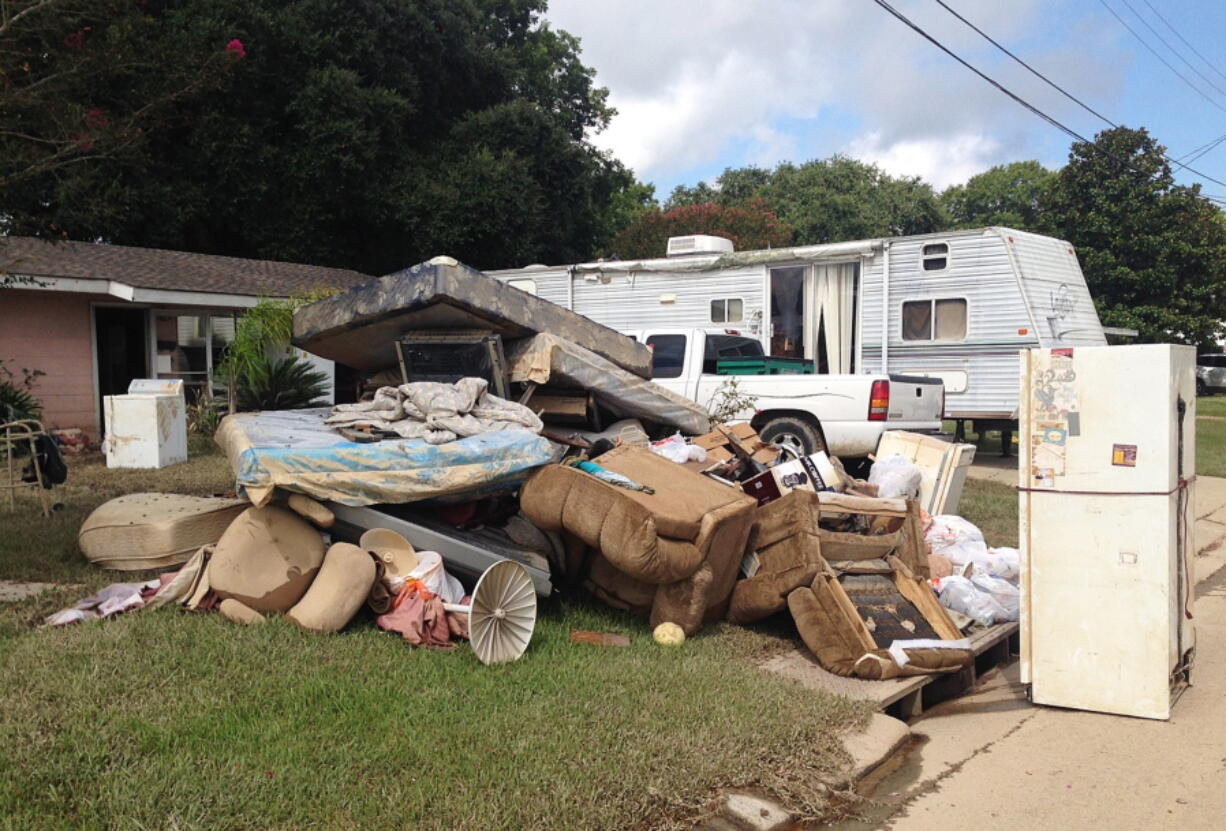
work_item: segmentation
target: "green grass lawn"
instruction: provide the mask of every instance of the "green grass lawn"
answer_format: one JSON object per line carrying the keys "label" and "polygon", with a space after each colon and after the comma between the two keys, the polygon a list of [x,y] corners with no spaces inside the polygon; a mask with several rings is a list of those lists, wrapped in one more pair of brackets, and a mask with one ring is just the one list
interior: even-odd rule
{"label": "green grass lawn", "polygon": [[1197,400],[1197,472],[1203,475],[1226,477],[1226,396],[1200,396]]}
{"label": "green grass lawn", "polygon": [[[379,828],[469,829],[687,827],[721,786],[761,786],[815,817],[827,809],[816,783],[843,761],[839,734],[868,715],[867,706],[815,692],[756,669],[754,659],[782,645],[771,630],[718,625],[674,650],[655,646],[644,623],[580,598],[545,602],[531,648],[520,662],[496,667],[480,666],[466,644],[450,652],[414,650],[362,617],[340,635],[310,635],[281,620],[245,629],[214,615],[159,609],[59,630],[32,628],[43,616],[125,575],[89,567],[76,551],[76,527],[92,507],[118,494],[151,489],[210,495],[232,486],[227,464],[207,445],[199,445],[191,462],[160,471],[107,471],[97,457],[73,460],[63,511],[43,521],[27,497],[25,513],[0,513],[0,578],[80,583],[17,603],[0,603],[0,747],[5,748],[0,786],[0,828],[228,829]],[[574,645],[568,635],[575,628],[625,633],[634,641],[628,649]]]}

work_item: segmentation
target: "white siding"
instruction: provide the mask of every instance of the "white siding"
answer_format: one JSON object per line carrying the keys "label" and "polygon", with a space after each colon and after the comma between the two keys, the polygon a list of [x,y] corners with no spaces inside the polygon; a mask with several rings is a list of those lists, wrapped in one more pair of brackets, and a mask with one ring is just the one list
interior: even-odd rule
{"label": "white siding", "polygon": [[567,281],[570,272],[564,268],[552,268],[548,269],[532,268],[490,272],[488,275],[505,282],[531,279],[535,285],[535,295],[540,298],[564,307],[568,307]]}
{"label": "white siding", "polygon": [[1029,300],[1041,346],[1084,345],[1106,345],[1106,339],[1074,250],[1067,242],[1033,234],[1002,229],[1006,239],[1013,239],[1011,245],[1024,290]]}
{"label": "white siding", "polygon": [[[888,306],[888,370],[892,373],[937,375],[947,381],[946,412],[954,415],[1009,416],[1016,410],[1018,391],[1018,349],[1039,344],[1005,240],[994,229],[899,239],[892,243],[889,255],[890,279]],[[967,301],[967,335],[963,341],[920,342],[901,339],[901,312],[904,301],[962,298]],[[882,255],[878,255],[864,272],[862,309],[863,333],[863,372],[881,371]],[[942,241],[949,244],[949,261],[947,270],[926,273],[921,267],[922,246]],[[958,392],[958,377],[966,377],[966,390]]]}
{"label": "white siding", "polygon": [[[764,268],[757,264],[716,271],[664,272],[581,272],[573,276],[574,311],[621,332],[652,328],[696,328],[717,331],[736,329],[751,337],[760,336],[763,295]],[[538,296],[566,306],[566,272],[517,270],[495,272],[491,276],[504,281],[535,276]],[[717,323],[711,320],[711,299],[738,298],[743,301],[743,320]]]}

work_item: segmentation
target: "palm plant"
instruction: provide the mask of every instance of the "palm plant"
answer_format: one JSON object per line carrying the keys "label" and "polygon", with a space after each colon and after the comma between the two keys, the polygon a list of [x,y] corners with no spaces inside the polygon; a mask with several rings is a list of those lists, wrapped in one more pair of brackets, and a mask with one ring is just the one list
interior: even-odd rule
{"label": "palm plant", "polygon": [[[278,359],[272,356],[287,350],[291,343],[293,315],[296,309],[303,305],[334,294],[337,290],[319,289],[286,299],[263,299],[239,318],[233,340],[227,347],[224,359],[217,367],[217,374],[227,387],[230,411],[260,409],[286,409],[294,406],[273,406],[272,402],[280,400],[299,402],[296,407],[311,406],[326,390],[327,375],[311,369],[308,362],[294,358]],[[303,387],[294,394],[288,384],[301,383]]]}
{"label": "palm plant", "polygon": [[327,392],[328,377],[325,373],[314,369],[308,360],[295,356],[288,356],[282,359],[267,361],[260,371],[241,378],[236,387],[238,409],[245,411],[298,409],[323,405],[327,402],[321,397]]}

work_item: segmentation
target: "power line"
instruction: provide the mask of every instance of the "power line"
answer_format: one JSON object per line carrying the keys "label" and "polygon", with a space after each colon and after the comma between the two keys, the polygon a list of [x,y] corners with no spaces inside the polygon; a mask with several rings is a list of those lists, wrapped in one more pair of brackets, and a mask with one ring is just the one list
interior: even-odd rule
{"label": "power line", "polygon": [[1112,127],[1118,127],[1115,123],[1055,83],[987,34],[948,5],[942,0],[934,0],[944,9],[976,32],[1048,85],[1087,111]]}
{"label": "power line", "polygon": [[1175,35],[1181,41],[1212,70],[1226,81],[1226,74],[1224,74],[1189,42],[1148,0],[1142,0],[1150,9]]}
{"label": "power line", "polygon": [[1211,104],[1226,113],[1226,107],[1224,107],[1194,84],[1161,55],[1104,0],[1099,0],[1100,4],[1152,54],[1172,72],[1199,95]]}
{"label": "power line", "polygon": [[1180,158],[1180,161],[1189,162],[1195,161],[1213,150],[1226,140],[1226,135],[1223,135],[1197,148]]}
{"label": "power line", "polygon": [[1124,4],[1159,41],[1212,88],[1222,95],[1226,95],[1226,92],[1192,64],[1159,33],[1145,18],[1141,16],[1128,0],[1121,0]]}
{"label": "power line", "polygon": [[[1071,137],[1094,148],[1123,167],[1144,173],[1108,151],[1099,147],[1088,139],[1036,107],[972,65],[950,49],[884,0],[874,0],[875,3],[953,59],[1011,99],[1040,118]],[[1164,159],[1206,180],[1226,187],[1226,183],[1202,173],[1188,166],[1173,160],[1163,154]]]}
{"label": "power line", "polygon": [[[934,0],[937,4],[1048,85],[1085,110],[1114,128],[1118,125],[1051,80],[1028,63],[989,35],[942,0]],[[1218,146],[1226,137],[1224,136],[1198,147],[1176,160],[1167,156],[1168,160],[1175,164],[1185,161],[1194,161]]]}

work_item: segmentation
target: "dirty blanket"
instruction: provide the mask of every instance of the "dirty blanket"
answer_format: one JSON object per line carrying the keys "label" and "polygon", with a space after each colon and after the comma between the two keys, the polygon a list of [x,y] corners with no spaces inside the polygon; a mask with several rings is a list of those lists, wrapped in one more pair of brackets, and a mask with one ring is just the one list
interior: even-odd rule
{"label": "dirty blanket", "polygon": [[541,420],[527,407],[489,394],[486,379],[467,377],[452,384],[433,382],[413,382],[394,387],[380,387],[372,401],[337,405],[325,421],[328,425],[370,428],[391,431],[404,438],[420,438],[431,444],[445,444],[458,438],[510,429],[525,429],[538,434],[543,427]]}

